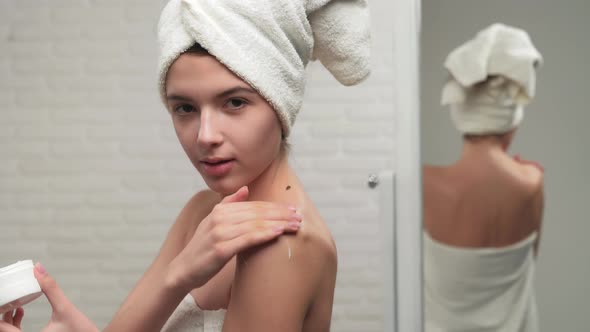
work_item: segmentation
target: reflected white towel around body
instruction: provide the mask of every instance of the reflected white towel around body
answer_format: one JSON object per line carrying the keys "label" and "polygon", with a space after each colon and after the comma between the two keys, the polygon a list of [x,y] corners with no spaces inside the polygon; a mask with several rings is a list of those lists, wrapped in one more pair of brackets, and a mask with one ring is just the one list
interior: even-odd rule
{"label": "reflected white towel around body", "polygon": [[534,244],[537,237],[536,232],[520,242],[501,248],[465,248],[446,245],[435,240],[426,232],[424,232],[424,266],[425,332],[538,332],[538,321],[534,287],[535,262],[534,253]]}

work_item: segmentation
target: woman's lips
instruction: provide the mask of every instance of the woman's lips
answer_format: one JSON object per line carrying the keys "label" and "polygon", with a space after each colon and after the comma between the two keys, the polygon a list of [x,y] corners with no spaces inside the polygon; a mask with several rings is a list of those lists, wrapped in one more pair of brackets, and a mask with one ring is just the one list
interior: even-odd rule
{"label": "woman's lips", "polygon": [[205,173],[212,176],[221,176],[225,175],[230,172],[233,166],[233,160],[226,160],[224,161],[212,163],[202,161],[201,164]]}

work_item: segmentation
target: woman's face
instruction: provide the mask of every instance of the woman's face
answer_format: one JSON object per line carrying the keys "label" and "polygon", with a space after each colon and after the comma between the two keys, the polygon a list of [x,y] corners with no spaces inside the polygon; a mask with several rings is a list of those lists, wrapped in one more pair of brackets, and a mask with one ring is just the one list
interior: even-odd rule
{"label": "woman's face", "polygon": [[281,129],[279,121],[270,104],[245,82],[234,74],[212,56],[192,53],[184,53],[170,67],[166,80],[167,108],[171,114],[175,131],[186,154],[212,190],[224,194],[233,193],[242,186],[251,183],[278,157],[281,141]]}

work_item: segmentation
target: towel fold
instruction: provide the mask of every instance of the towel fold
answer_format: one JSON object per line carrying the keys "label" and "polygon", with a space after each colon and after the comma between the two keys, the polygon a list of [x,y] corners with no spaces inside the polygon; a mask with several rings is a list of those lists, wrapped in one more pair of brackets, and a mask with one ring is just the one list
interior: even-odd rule
{"label": "towel fold", "polygon": [[503,134],[519,126],[523,118],[523,108],[531,101],[535,94],[536,75],[535,68],[542,63],[542,57],[532,43],[526,31],[502,24],[496,23],[479,32],[475,38],[458,47],[449,54],[445,62],[445,66],[453,77],[443,87],[441,105],[450,105],[453,122],[459,131],[468,134]]}
{"label": "towel fold", "polygon": [[302,104],[305,85],[305,68],[310,60],[318,59],[341,84],[348,85],[358,84],[369,75],[370,37],[369,15],[366,0],[172,0],[166,6],[161,15],[158,27],[158,35],[160,44],[159,75],[159,85],[161,96],[165,99],[166,88],[165,83],[167,71],[176,58],[194,44],[198,43],[229,69],[259,92],[274,108],[281,122],[284,137],[288,135]]}

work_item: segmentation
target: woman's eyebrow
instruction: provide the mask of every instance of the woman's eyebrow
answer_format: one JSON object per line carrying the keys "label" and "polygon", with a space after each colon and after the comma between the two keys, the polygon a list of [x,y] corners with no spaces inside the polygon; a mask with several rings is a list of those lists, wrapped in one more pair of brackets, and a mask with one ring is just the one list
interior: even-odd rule
{"label": "woman's eyebrow", "polygon": [[238,92],[243,92],[253,94],[257,94],[257,92],[253,89],[241,86],[238,86],[231,88],[220,93],[216,95],[215,99],[220,99],[228,96]]}
{"label": "woman's eyebrow", "polygon": [[[253,94],[257,94],[257,92],[253,89],[241,86],[237,86],[232,88],[231,88],[224,91],[220,93],[215,96],[215,99],[220,99],[226,97],[235,93],[242,92]],[[191,99],[187,97],[179,95],[173,94],[169,95],[167,95],[166,98],[169,101],[173,100],[184,101],[190,101]]]}
{"label": "woman's eyebrow", "polygon": [[173,95],[167,95],[166,98],[169,101],[177,100],[180,101],[190,101],[190,99],[189,98],[178,95],[171,94]]}

